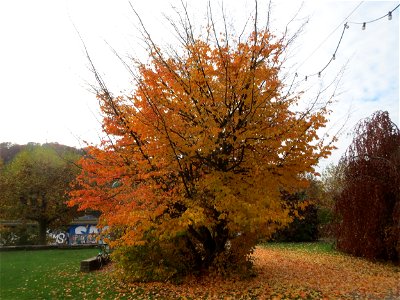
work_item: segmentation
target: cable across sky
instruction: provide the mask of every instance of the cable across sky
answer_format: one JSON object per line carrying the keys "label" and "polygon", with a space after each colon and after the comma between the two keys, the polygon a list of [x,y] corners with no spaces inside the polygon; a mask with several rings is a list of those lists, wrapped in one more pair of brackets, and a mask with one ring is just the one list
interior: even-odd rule
{"label": "cable across sky", "polygon": [[[400,4],[399,4],[383,16],[367,21],[363,22],[359,22],[347,21],[351,16],[365,1],[361,1],[350,13],[314,50],[297,68],[292,82],[290,86],[289,91],[292,87],[297,77],[302,76],[303,79],[298,81],[297,84],[301,82],[306,81],[311,77],[317,76],[321,77],[323,71],[325,71],[327,67],[331,64],[331,62],[335,60],[339,47],[343,39],[346,30],[350,28],[349,24],[362,25],[362,30],[366,30],[366,24],[375,22],[380,20],[386,17],[390,20],[392,19],[393,13],[396,10],[400,7]],[[302,65],[303,65],[313,56],[315,52],[321,48],[321,47],[332,35],[340,26],[344,26],[338,42],[334,51],[332,55],[328,61],[319,71],[309,74],[300,75],[298,71]]]}

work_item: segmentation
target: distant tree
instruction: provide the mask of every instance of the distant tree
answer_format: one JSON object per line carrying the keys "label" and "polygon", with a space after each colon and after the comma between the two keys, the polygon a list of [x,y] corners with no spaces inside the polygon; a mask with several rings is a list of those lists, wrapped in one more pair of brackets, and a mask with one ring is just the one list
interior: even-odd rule
{"label": "distant tree", "polygon": [[15,219],[23,221],[37,221],[39,228],[39,242],[44,245],[46,241],[46,230],[50,227],[68,223],[76,214],[76,209],[66,206],[65,202],[69,199],[67,194],[70,183],[75,177],[80,170],[74,163],[80,156],[77,150],[73,151],[67,147],[60,146],[64,151],[58,154],[52,145],[44,145],[30,144],[22,151],[17,154],[11,162],[4,166],[0,174],[1,202],[1,208],[2,218]]}
{"label": "distant tree", "polygon": [[[318,240],[318,208],[316,204],[312,202],[308,202],[306,199],[308,195],[304,192],[286,196],[286,202],[291,203],[291,211],[290,215],[294,220],[286,227],[281,229],[274,233],[271,239],[272,241],[283,242],[310,242]],[[295,209],[301,203],[305,206],[302,210]]]}
{"label": "distant tree", "polygon": [[5,200],[4,189],[5,182],[3,173],[4,171],[4,162],[2,158],[0,156],[0,219],[5,217]]}
{"label": "distant tree", "polygon": [[16,155],[26,147],[26,145],[12,144],[14,143],[7,142],[3,142],[5,143],[0,143],[0,159],[6,164],[12,160]]}
{"label": "distant tree", "polygon": [[321,198],[320,205],[333,210],[335,198],[342,191],[343,187],[343,165],[339,163],[337,165],[331,164],[326,167],[322,173],[321,180],[321,187],[323,195]]}
{"label": "distant tree", "polygon": [[[284,194],[283,199],[286,204],[291,210],[290,214],[294,221],[286,227],[279,230],[272,236],[272,241],[289,242],[309,242],[318,240],[319,236],[319,214],[322,195],[321,190],[321,182],[316,177],[309,174],[307,177],[309,181],[309,186],[293,194]],[[298,209],[299,205],[303,207],[303,209]]]}
{"label": "distant tree", "polygon": [[[11,162],[16,155],[20,152],[30,147],[41,146],[41,144],[32,142],[22,145],[9,142],[0,143],[0,160],[2,160],[4,164]],[[53,149],[59,154],[61,155],[66,152],[77,153],[75,154],[83,155],[83,150],[57,143],[46,143],[42,146],[48,146]]]}
{"label": "distant tree", "polygon": [[338,197],[342,191],[344,186],[343,179],[343,168],[342,164],[338,163],[337,165],[331,164],[326,167],[323,171],[319,183],[319,189],[320,195],[318,199],[318,220],[319,232],[320,238],[325,238],[334,239],[335,215],[334,211],[335,207],[335,202]]}
{"label": "distant tree", "polygon": [[352,143],[343,157],[340,163],[343,169],[340,194],[338,195],[335,208],[339,218],[337,233],[337,245],[339,249],[357,256],[382,259],[399,260],[400,250],[400,132],[396,125],[391,121],[387,112],[377,111],[371,117],[359,122],[355,129],[355,136]]}

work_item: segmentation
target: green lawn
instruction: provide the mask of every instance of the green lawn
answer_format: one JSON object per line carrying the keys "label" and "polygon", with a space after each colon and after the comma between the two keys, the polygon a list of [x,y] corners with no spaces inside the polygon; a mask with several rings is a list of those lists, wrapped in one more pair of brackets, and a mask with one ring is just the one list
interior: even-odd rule
{"label": "green lawn", "polygon": [[273,249],[289,250],[309,252],[310,253],[323,253],[338,254],[341,252],[335,251],[333,243],[323,242],[310,242],[294,243],[287,242],[289,243],[268,242],[270,243],[266,243],[262,244],[263,247]]}
{"label": "green lawn", "polygon": [[103,288],[110,283],[103,272],[80,273],[80,261],[96,255],[99,249],[87,249],[61,250],[55,249],[53,250],[20,251],[0,252],[0,299],[5,300],[10,299],[14,300],[25,299],[95,299],[99,297],[107,299],[113,299],[113,290]]}

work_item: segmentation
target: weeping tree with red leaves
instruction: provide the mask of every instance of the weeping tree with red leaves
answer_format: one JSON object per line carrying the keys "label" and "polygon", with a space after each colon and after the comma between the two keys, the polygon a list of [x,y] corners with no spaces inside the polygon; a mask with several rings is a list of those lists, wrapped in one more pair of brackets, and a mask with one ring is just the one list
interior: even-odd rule
{"label": "weeping tree with red leaves", "polygon": [[336,209],[339,219],[337,230],[337,246],[340,250],[358,256],[366,257],[372,259],[382,259],[398,261],[400,256],[400,132],[397,126],[390,120],[388,112],[377,111],[371,117],[361,121],[356,126],[354,139],[340,163],[343,168],[342,189],[337,199]]}

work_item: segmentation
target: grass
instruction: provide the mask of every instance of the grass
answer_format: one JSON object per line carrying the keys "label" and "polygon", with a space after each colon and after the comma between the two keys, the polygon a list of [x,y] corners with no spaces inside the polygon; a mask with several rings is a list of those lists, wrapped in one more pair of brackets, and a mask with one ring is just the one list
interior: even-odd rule
{"label": "grass", "polygon": [[314,242],[292,243],[290,242],[286,243],[272,242],[268,242],[270,243],[266,243],[262,244],[262,247],[269,249],[285,250],[292,251],[302,251],[312,253],[340,254],[339,253],[341,252],[336,251],[333,243],[323,242]]}
{"label": "grass", "polygon": [[98,253],[98,249],[85,249],[63,250],[55,249],[53,250],[19,251],[0,252],[0,299],[4,300],[27,299],[96,299],[100,296],[106,298],[113,299],[113,292],[102,288],[108,283],[106,276],[100,272],[84,273],[80,273],[80,261],[94,256]]}

